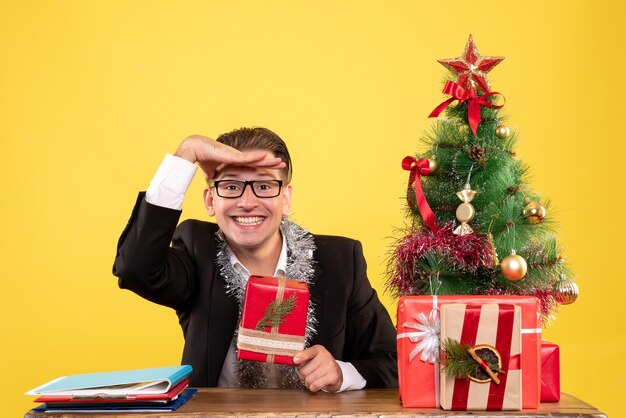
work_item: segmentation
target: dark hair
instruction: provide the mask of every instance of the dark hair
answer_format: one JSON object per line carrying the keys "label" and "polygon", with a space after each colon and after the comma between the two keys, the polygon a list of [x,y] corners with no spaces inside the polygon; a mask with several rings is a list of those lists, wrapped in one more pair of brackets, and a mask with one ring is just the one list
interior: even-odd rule
{"label": "dark hair", "polygon": [[291,182],[292,172],[292,167],[290,155],[285,142],[276,134],[268,129],[260,127],[254,127],[248,128],[244,127],[223,134],[218,137],[216,141],[232,147],[240,151],[262,150],[272,152],[275,156],[279,158],[286,164],[285,171],[287,175],[287,183]]}

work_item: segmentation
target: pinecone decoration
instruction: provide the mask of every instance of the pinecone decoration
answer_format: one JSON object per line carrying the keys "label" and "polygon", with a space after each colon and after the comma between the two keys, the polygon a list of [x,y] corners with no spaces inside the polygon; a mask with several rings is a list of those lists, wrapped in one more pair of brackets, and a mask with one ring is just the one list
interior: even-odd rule
{"label": "pinecone decoration", "polygon": [[520,187],[518,186],[510,186],[512,187],[508,187],[506,190],[509,195],[514,195],[520,192]]}
{"label": "pinecone decoration", "polygon": [[471,159],[478,162],[484,159],[485,152],[483,148],[479,146],[473,146],[468,150],[468,154]]}

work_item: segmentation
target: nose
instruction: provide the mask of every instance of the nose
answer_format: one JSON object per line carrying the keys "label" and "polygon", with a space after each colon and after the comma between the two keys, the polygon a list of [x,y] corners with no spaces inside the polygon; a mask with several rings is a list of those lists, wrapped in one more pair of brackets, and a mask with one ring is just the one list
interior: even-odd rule
{"label": "nose", "polygon": [[242,196],[238,199],[237,206],[243,208],[255,207],[258,203],[257,198],[252,189],[252,185],[247,184],[244,186],[244,190]]}

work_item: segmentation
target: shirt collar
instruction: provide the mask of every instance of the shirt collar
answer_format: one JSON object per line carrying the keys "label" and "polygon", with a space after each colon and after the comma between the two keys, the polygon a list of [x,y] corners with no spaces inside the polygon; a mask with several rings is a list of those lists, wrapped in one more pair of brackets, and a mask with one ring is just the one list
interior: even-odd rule
{"label": "shirt collar", "polygon": [[[285,277],[286,273],[287,263],[287,248],[286,241],[283,236],[281,250],[277,264],[275,268],[274,277]],[[240,262],[230,247],[228,247],[230,251],[230,256],[229,260],[234,269],[238,272],[248,277],[251,275],[247,268]]]}

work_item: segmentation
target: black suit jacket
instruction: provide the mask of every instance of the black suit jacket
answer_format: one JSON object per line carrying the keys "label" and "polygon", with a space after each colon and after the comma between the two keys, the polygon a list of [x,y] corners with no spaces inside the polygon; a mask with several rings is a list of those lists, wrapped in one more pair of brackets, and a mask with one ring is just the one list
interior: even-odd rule
{"label": "black suit jacket", "polygon": [[[193,220],[184,221],[177,227],[181,212],[149,204],[140,193],[130,220],[120,238],[112,273],[119,278],[119,286],[132,291],[149,300],[176,310],[185,339],[182,363],[192,365],[191,386],[216,386],[228,350],[237,325],[238,305],[235,298],[226,295],[224,281],[215,265],[217,224]],[[342,237],[314,235],[316,249],[314,256],[316,273],[309,289],[319,326],[311,345],[321,344],[338,360],[352,363],[367,382],[367,387],[397,387],[396,333],[388,313],[377,297],[366,276],[366,266],[360,242]]]}

